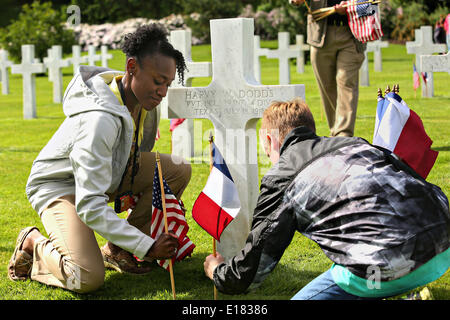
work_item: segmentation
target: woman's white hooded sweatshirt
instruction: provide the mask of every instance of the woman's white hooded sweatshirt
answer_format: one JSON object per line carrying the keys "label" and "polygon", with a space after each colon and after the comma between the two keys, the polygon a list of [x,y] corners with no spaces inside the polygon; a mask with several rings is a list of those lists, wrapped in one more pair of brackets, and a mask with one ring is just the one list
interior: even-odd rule
{"label": "woman's white hooded sweatshirt", "polygon": [[[88,227],[116,245],[142,259],[155,241],[123,219],[119,218],[112,207],[108,206],[108,194],[117,190],[129,157],[134,133],[133,120],[126,106],[122,105],[108,86],[115,77],[124,73],[101,67],[81,66],[79,70],[67,87],[63,101],[63,110],[66,118],[33,163],[26,188],[27,196],[33,208],[41,215],[42,211],[57,198],[66,195],[75,195],[76,210],[80,218]],[[141,151],[152,151],[159,122],[159,113],[157,107],[147,114],[144,124],[144,138],[140,146]]]}

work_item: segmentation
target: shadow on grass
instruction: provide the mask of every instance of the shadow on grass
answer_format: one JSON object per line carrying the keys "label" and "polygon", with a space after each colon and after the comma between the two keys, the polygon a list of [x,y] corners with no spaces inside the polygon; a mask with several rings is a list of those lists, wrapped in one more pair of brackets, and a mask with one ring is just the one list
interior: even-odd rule
{"label": "shadow on grass", "polygon": [[42,148],[30,147],[0,147],[0,153],[7,152],[26,153],[33,153],[40,152]]}
{"label": "shadow on grass", "polygon": [[[172,296],[169,272],[156,265],[154,269],[150,274],[140,276],[136,275],[123,274],[115,271],[107,270],[104,285],[96,291],[89,294],[79,294],[66,291],[64,295],[58,294],[59,299],[102,300],[171,300]],[[219,293],[218,300],[288,300],[304,286],[320,274],[320,271],[301,271],[286,265],[278,265],[275,269],[259,287],[247,293],[238,295],[231,295]],[[213,300],[213,283],[204,275],[203,264],[206,254],[198,254],[174,265],[174,275],[177,300]],[[64,290],[57,288],[49,287],[36,283],[44,290]]]}
{"label": "shadow on grass", "polygon": [[431,147],[432,150],[439,151],[450,151],[450,146],[444,146],[440,147]]}

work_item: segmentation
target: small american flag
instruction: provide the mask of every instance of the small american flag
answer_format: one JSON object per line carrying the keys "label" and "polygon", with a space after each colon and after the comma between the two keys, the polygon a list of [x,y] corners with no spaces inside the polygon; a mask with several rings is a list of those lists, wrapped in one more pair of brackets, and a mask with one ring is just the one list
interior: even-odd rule
{"label": "small american flag", "polygon": [[347,2],[347,13],[349,25],[352,32],[356,39],[364,43],[369,41],[373,41],[379,39],[383,36],[378,9],[378,5],[369,3],[363,4],[357,4],[360,2],[366,2],[366,0],[352,0]]}
{"label": "small american flag", "polygon": [[[178,238],[178,243],[177,256],[171,260],[174,262],[183,260],[188,255],[190,255],[195,247],[195,244],[186,236],[189,228],[185,218],[185,214],[181,206],[183,205],[177,199],[164,179],[163,180],[167,219],[168,227],[168,231],[173,231]],[[150,235],[153,239],[157,239],[160,234],[164,233],[164,217],[162,205],[162,199],[158,171],[158,167],[156,165],[153,183],[152,220],[150,231]],[[169,269],[169,260],[164,259],[162,260],[158,260],[158,264],[167,270]]]}
{"label": "small american flag", "polygon": [[413,68],[413,85],[415,91],[420,85],[420,77],[415,65],[414,63]]}

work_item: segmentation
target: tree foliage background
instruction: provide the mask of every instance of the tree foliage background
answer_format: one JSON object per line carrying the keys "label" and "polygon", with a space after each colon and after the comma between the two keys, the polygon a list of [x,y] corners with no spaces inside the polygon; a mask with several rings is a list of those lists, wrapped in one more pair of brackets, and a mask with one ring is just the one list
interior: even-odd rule
{"label": "tree foliage background", "polygon": [[3,29],[0,29],[0,46],[7,50],[11,58],[17,63],[21,57],[21,44],[33,44],[35,47],[35,58],[42,59],[47,56],[47,49],[55,45],[61,45],[64,52],[70,52],[72,45],[76,43],[74,33],[70,30],[64,27],[65,16],[64,18],[59,11],[53,9],[50,2],[40,3],[36,1],[31,4],[24,4],[16,19],[10,25]]}
{"label": "tree foliage background", "polygon": [[[58,43],[66,47],[73,41],[72,34],[61,26],[68,18],[66,10],[69,5],[77,5],[80,9],[82,23],[92,24],[115,23],[131,18],[141,17],[145,18],[158,19],[174,14],[181,14],[185,16],[186,23],[192,30],[195,37],[205,41],[209,41],[209,19],[236,17],[238,16],[254,18],[255,24],[255,33],[260,35],[264,39],[273,39],[277,37],[277,32],[288,31],[294,39],[295,34],[306,33],[306,6],[294,7],[290,5],[288,0],[172,0],[168,1],[152,0],[54,0],[50,2],[33,4],[33,0],[2,0],[3,5],[0,15],[0,46],[6,48],[14,58],[20,55],[18,46],[14,47],[14,43],[34,43],[37,47],[37,56],[41,58],[46,54],[39,48]],[[382,0],[380,7],[382,26],[386,39],[403,42],[414,38],[414,29],[418,28],[423,25],[435,25],[436,21],[446,16],[450,11],[450,5],[447,0],[428,1],[424,0]],[[47,9],[42,10],[42,6]]]}

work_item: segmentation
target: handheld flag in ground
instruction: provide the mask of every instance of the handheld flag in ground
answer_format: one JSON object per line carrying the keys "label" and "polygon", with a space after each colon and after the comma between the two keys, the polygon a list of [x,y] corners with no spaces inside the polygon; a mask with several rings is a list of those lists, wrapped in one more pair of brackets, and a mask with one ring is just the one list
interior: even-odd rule
{"label": "handheld flag in ground", "polygon": [[[353,34],[357,40],[364,43],[369,41],[373,41],[379,39],[383,36],[383,32],[381,26],[379,12],[378,8],[378,4],[371,3],[364,0],[360,0],[356,1],[352,0],[347,2],[346,1],[347,10],[347,14],[349,26]],[[357,4],[363,2],[363,4]]]}
{"label": "handheld flag in ground", "polygon": [[422,122],[418,115],[412,110],[407,105],[398,94],[391,92],[380,98],[379,97],[377,108],[373,144],[383,147],[393,152],[425,179],[428,175],[434,164],[439,153],[430,149],[433,142],[426,133]]}
{"label": "handheld flag in ground", "polygon": [[[168,228],[168,231],[173,231],[178,238],[179,243],[176,257],[172,259],[173,262],[180,261],[192,253],[195,246],[187,236],[189,228],[185,218],[185,214],[182,208],[182,203],[179,202],[164,179],[163,180],[165,198]],[[150,235],[153,239],[157,239],[160,234],[164,233],[164,215],[163,215],[161,190],[158,173],[158,168],[156,165],[153,183],[152,218],[150,231]],[[158,260],[158,264],[166,269],[169,269],[169,260],[162,259],[164,260]]]}
{"label": "handheld flag in ground", "polygon": [[416,68],[415,64],[413,64],[413,86],[415,91],[420,85],[420,76]]}
{"label": "handheld flag in ground", "polygon": [[216,145],[211,141],[212,147],[213,166],[204,189],[196,200],[192,210],[192,215],[195,221],[206,231],[217,240],[220,241],[220,237],[223,231],[227,226],[237,215],[240,209],[240,202],[238,192],[227,166]]}
{"label": "handheld flag in ground", "polygon": [[426,85],[428,78],[427,72],[421,72],[422,78],[424,82],[425,86]]}

